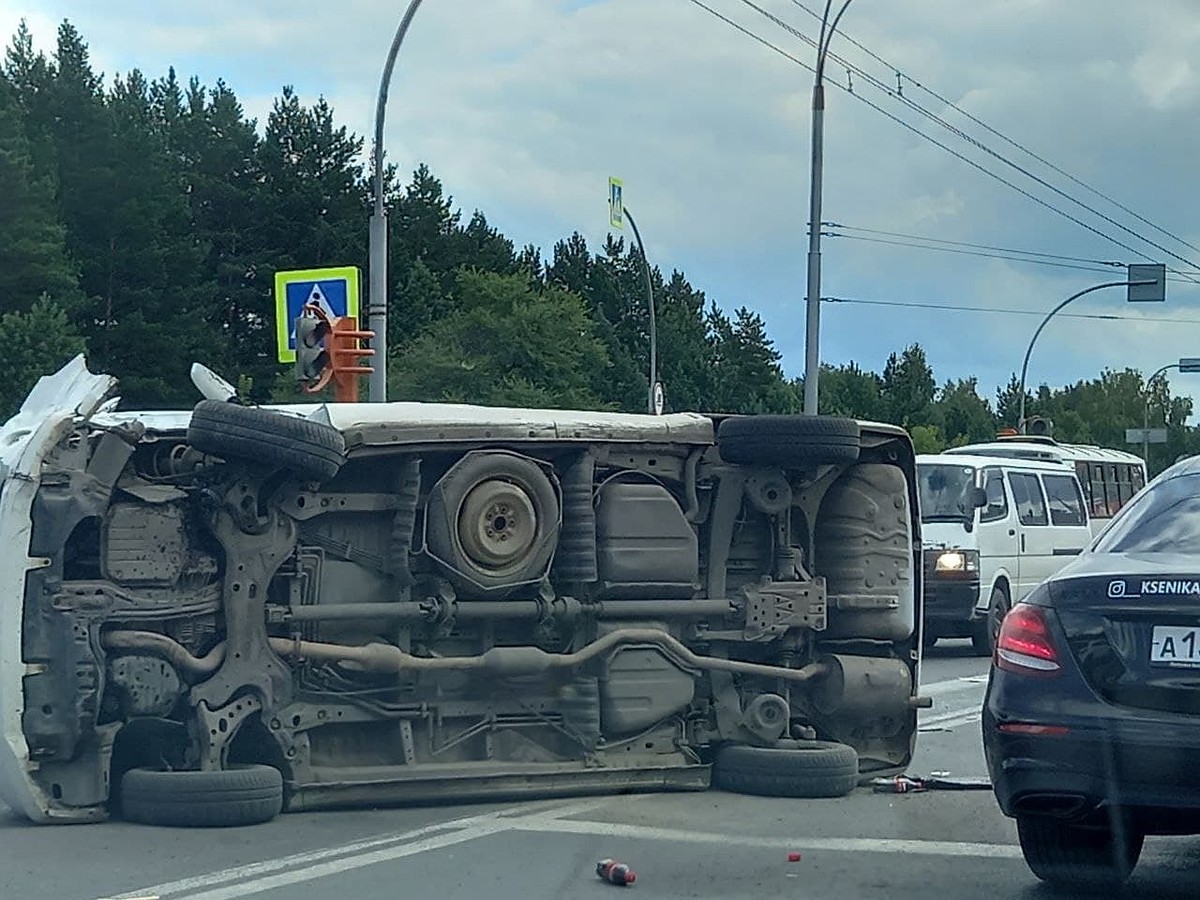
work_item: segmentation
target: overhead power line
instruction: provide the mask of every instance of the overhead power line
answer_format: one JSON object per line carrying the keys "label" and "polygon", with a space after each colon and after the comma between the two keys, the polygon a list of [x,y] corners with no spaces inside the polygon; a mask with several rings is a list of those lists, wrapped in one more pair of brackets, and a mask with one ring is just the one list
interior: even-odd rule
{"label": "overhead power line", "polygon": [[[867,98],[832,79],[832,84],[911,132],[1031,200],[1108,241],[1138,256],[1145,257],[1142,253],[1015,184],[977,162],[969,158],[884,109]],[[815,68],[811,65],[714,9],[701,0],[688,0],[693,4],[743,34],[791,62],[815,74]]]}
{"label": "overhead power line", "polygon": [[[1068,193],[1030,170],[976,139],[934,112],[896,91],[872,74],[829,50],[828,56],[846,68],[858,74],[867,82],[888,96],[939,125],[986,154],[1003,163],[1044,188],[1073,203],[1105,222],[1194,269],[1200,267],[1196,263],[1132,229],[1101,211]],[[817,42],[753,0],[740,0],[744,5],[760,14],[778,27],[813,47],[817,47]],[[1147,259],[1146,254],[1125,244],[1022,189],[1024,195],[1117,245]],[[882,112],[884,110],[834,80],[834,84]],[[932,140],[929,136],[904,123],[916,133]],[[1000,177],[984,167],[978,167],[995,177]],[[904,121],[884,113],[898,122]],[[1010,182],[1004,181],[1012,187],[1021,190]],[[961,160],[967,158],[955,153]],[[1172,270],[1177,274],[1185,275],[1177,270]],[[953,153],[947,146],[938,144]]]}
{"label": "overhead power line", "polygon": [[[1107,275],[1113,275],[1111,268],[1101,268],[1096,265],[1084,265],[1016,255],[1009,255],[949,246],[933,245],[911,241],[844,233],[833,231],[822,231],[822,236],[925,250],[959,254],[1022,263],[1091,272]],[[1191,279],[1172,276],[1167,276],[1167,282],[1194,284]],[[1108,263],[1101,261],[1100,265],[1126,267],[1124,263]]]}
{"label": "overhead power line", "polygon": [[1111,274],[1110,270],[1093,266],[1089,266],[1043,259],[1031,258],[956,247],[923,244],[917,242],[865,235],[849,234],[822,230],[822,236],[887,245],[1001,260],[1082,271]]}
{"label": "overhead power line", "polygon": [[[857,298],[827,296],[821,298],[822,302],[902,308],[914,308],[945,311],[1035,316],[1044,317],[1046,313],[1042,310],[1029,310],[1013,308],[985,306],[964,306],[945,303]],[[1148,322],[1155,323],[1200,325],[1200,319],[1156,317],[1146,317],[1116,314],[1092,313],[1064,313],[1058,314],[1057,318],[1069,318],[1099,320]]]}
{"label": "overhead power line", "polygon": [[1086,263],[1098,266],[1117,267],[1126,267],[1124,262],[1102,260],[1007,247],[971,242],[953,240],[846,224],[834,222],[821,222],[822,226],[848,231],[852,231],[931,243],[986,250],[1074,262]]}
{"label": "overhead power line", "polygon": [[[1015,148],[1081,187],[1125,212],[1144,224],[1164,235],[1199,253],[1200,247],[1146,218],[1116,199],[1063,169],[1044,157],[986,123],[940,93],[908,75],[855,39],[842,32],[842,38],[897,74],[901,78]],[[819,21],[821,16],[800,0],[791,0],[792,3]]]}

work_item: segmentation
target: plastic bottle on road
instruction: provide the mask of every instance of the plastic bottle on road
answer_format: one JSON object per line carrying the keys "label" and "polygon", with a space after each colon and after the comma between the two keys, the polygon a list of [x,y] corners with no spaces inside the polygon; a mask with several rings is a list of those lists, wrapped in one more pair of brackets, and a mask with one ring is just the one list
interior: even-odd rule
{"label": "plastic bottle on road", "polygon": [[614,859],[606,858],[597,863],[596,874],[603,880],[613,885],[624,886],[632,885],[636,879],[636,874],[627,864],[619,863]]}

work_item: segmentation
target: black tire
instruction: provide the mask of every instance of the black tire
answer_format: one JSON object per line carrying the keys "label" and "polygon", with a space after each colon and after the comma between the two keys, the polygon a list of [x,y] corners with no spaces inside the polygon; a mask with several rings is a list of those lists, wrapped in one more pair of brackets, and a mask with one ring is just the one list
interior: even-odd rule
{"label": "black tire", "polygon": [[786,415],[734,416],[721,422],[718,431],[718,447],[722,459],[733,464],[792,466],[852,463],[858,460],[861,447],[861,436],[858,422],[851,418]]}
{"label": "black tire", "polygon": [[182,827],[228,827],[261,824],[279,816],[283,805],[283,785],[281,771],[265,765],[249,765],[218,771],[160,771],[142,768],[130,769],[121,780],[121,803],[123,816],[130,821],[148,825]]}
{"label": "black tire", "polygon": [[779,747],[765,748],[742,745],[729,745],[719,750],[714,767],[714,782],[719,787],[733,792],[762,796],[802,798],[833,798],[845,796],[854,790],[859,780],[858,756],[854,749],[844,744],[820,741],[784,741]]}
{"label": "black tire", "polygon": [[214,400],[204,400],[194,408],[187,432],[188,443],[201,452],[225,458],[244,459],[291,470],[306,479],[323,482],[335,476],[345,461],[345,440],[338,430],[328,425],[263,409]]}
{"label": "black tire", "polygon": [[992,590],[986,616],[976,620],[972,630],[972,647],[976,655],[986,657],[993,655],[1000,626],[1010,607],[1010,601],[1007,593],[1003,587],[996,585]]}
{"label": "black tire", "polygon": [[1092,830],[1042,817],[1017,817],[1019,839],[1023,855],[1031,871],[1040,879],[1055,886],[1071,888],[1117,888],[1127,881],[1138,861],[1144,843],[1144,834],[1126,825],[1119,836],[1110,829]]}

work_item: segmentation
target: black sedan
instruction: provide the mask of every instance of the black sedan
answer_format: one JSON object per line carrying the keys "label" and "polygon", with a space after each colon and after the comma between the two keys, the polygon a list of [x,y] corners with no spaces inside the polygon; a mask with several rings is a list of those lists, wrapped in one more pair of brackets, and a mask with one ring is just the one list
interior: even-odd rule
{"label": "black sedan", "polygon": [[1032,872],[1044,881],[1065,886],[1115,886],[1125,881],[1138,861],[1146,834],[1200,834],[1200,458],[1192,458],[1165,471],[1128,504],[1087,551],[1013,607],[1004,620],[997,641],[982,716],[983,741],[995,795],[1004,814],[1015,819],[1023,854]]}

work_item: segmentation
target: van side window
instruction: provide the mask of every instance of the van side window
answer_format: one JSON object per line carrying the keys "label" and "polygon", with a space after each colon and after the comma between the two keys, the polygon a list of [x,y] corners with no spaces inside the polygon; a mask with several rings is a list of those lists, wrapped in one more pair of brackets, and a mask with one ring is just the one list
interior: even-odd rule
{"label": "van side window", "polygon": [[1037,475],[1023,473],[1009,472],[1009,479],[1019,520],[1023,525],[1034,526],[1044,526],[1049,524],[1046,508],[1044,503],[1039,479]]}
{"label": "van side window", "polygon": [[1001,472],[993,469],[985,471],[984,482],[984,487],[987,497],[987,505],[981,510],[980,517],[981,523],[1003,520],[1008,517],[1009,511],[1008,503]]}
{"label": "van side window", "polygon": [[1082,498],[1075,479],[1065,475],[1044,475],[1043,480],[1052,524],[1056,526],[1086,526],[1086,517]]}

